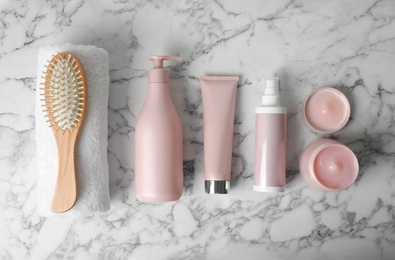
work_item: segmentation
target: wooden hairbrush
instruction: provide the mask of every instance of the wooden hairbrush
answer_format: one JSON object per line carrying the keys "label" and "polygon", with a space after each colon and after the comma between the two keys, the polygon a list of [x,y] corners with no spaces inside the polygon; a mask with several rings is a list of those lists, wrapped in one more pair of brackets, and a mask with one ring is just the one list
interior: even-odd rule
{"label": "wooden hairbrush", "polygon": [[51,208],[52,212],[59,213],[67,211],[73,207],[77,198],[77,172],[75,155],[78,138],[85,114],[87,99],[87,87],[85,75],[82,65],[76,57],[69,53],[59,53],[54,56],[46,67],[47,69],[43,78],[45,79],[41,101],[43,101],[44,112],[53,131],[57,143],[59,164],[58,165],[58,173],[56,186]]}

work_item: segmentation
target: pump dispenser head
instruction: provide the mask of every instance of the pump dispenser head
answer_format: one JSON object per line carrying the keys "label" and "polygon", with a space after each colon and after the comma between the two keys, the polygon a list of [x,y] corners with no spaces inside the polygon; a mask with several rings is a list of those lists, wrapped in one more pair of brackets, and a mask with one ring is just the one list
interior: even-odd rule
{"label": "pump dispenser head", "polygon": [[149,71],[149,83],[167,83],[168,81],[168,71],[164,68],[163,67],[163,61],[166,60],[173,60],[180,61],[182,60],[178,57],[174,56],[166,56],[152,55],[148,58],[153,61],[153,67],[154,68]]}
{"label": "pump dispenser head", "polygon": [[279,87],[279,80],[277,77],[273,77],[266,80],[266,86],[264,90],[264,94],[262,97],[262,106],[278,107],[280,106]]}
{"label": "pump dispenser head", "polygon": [[180,61],[182,60],[178,57],[174,56],[164,56],[156,55],[152,55],[148,58],[154,62],[153,65],[154,68],[163,68],[163,61],[166,60],[171,60]]}

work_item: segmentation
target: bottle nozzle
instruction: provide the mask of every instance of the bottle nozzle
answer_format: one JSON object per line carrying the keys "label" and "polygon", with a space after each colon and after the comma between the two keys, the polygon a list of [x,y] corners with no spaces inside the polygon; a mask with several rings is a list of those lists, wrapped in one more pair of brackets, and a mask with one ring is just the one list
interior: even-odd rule
{"label": "bottle nozzle", "polygon": [[264,91],[264,95],[277,96],[279,93],[279,79],[277,77],[273,77],[266,80],[266,86]]}
{"label": "bottle nozzle", "polygon": [[182,60],[178,57],[174,56],[167,56],[153,55],[148,58],[153,61],[153,67],[156,68],[163,68],[163,61],[166,60],[173,60],[180,61]]}
{"label": "bottle nozzle", "polygon": [[266,86],[264,90],[264,94],[262,97],[262,105],[265,106],[280,106],[279,89],[279,80],[277,77],[273,77],[266,80]]}
{"label": "bottle nozzle", "polygon": [[153,66],[154,68],[149,71],[149,83],[167,83],[168,81],[168,72],[167,70],[163,68],[163,61],[166,60],[174,60],[178,61],[182,60],[178,57],[174,56],[165,56],[153,55],[148,58],[153,61]]}

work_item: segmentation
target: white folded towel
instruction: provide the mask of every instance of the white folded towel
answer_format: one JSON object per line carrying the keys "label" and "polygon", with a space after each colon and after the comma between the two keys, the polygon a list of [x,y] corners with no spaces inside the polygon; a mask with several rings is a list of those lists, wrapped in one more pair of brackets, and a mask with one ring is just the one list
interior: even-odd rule
{"label": "white folded towel", "polygon": [[[39,172],[38,185],[38,202],[37,209],[40,216],[76,216],[83,217],[103,213],[110,209],[109,183],[107,152],[108,112],[109,80],[108,55],[105,50],[92,46],[85,46],[66,44],[65,45],[40,47],[38,54],[38,63],[36,97],[36,116],[35,120],[36,126],[37,160]],[[77,200],[75,206],[65,213],[51,213],[51,206],[54,193],[58,170],[58,155],[56,141],[43,113],[40,100],[40,84],[46,70],[45,66],[55,53],[68,52],[74,55],[80,60],[86,74],[88,96],[86,113],[77,144],[76,154],[78,182]]]}

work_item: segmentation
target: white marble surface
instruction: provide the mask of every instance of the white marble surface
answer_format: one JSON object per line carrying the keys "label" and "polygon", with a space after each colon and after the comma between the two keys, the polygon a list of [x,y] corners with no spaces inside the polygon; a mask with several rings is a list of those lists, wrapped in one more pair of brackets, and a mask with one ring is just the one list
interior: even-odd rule
{"label": "white marble surface", "polygon": [[[115,1],[74,0],[65,4],[60,1],[22,1],[0,0],[0,259],[323,259],[395,259],[395,2],[390,0],[334,1]],[[45,219],[36,214],[37,177],[34,111],[37,52],[38,46],[64,42],[79,44],[93,44],[107,50],[110,56],[109,143],[108,149],[112,210],[106,216],[84,219]],[[147,57],[151,54],[177,54],[185,60],[180,64],[172,63],[172,95],[182,121],[184,130],[185,191],[179,202],[158,204],[142,204],[134,197],[134,126],[147,90],[147,71],[151,65]],[[309,131],[302,121],[300,113],[301,102],[309,91],[320,86],[334,86],[347,93],[352,105],[352,118],[346,127],[331,137],[348,145],[356,154],[360,163],[360,174],[355,184],[341,192],[324,193],[309,189],[298,174],[298,158],[303,147],[320,136]],[[238,91],[234,138],[232,188],[228,196],[209,196],[203,192],[203,144],[201,95],[197,76],[207,74],[241,75],[241,82]],[[283,99],[290,112],[287,160],[287,191],[276,195],[252,192],[254,130],[254,108],[259,105],[265,77],[274,75],[281,77]]]}

